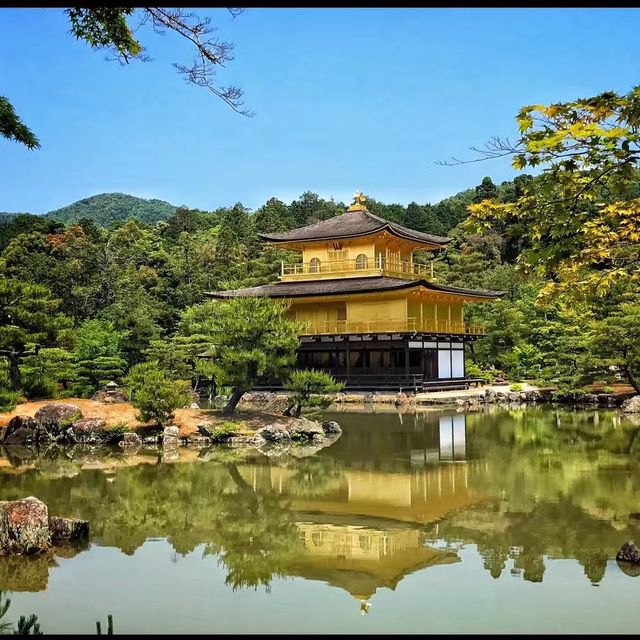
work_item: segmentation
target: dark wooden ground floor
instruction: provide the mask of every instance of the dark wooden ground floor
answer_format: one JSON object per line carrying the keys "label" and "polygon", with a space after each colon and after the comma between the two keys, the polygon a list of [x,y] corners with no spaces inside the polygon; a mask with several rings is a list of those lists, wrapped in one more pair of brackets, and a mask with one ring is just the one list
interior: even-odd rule
{"label": "dark wooden ground floor", "polygon": [[[363,335],[303,337],[299,348],[297,367],[303,369],[317,369],[325,371],[344,383],[347,390],[388,390],[422,391],[432,389],[444,389],[465,388],[475,381],[465,377],[465,356],[464,343],[472,337],[457,335],[388,334],[361,334]],[[264,383],[261,388],[274,388],[279,385]]]}

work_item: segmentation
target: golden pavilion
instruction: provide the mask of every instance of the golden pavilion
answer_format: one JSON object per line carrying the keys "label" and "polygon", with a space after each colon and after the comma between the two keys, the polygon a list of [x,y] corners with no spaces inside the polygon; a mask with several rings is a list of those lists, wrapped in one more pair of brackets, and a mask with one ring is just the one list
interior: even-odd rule
{"label": "golden pavilion", "polygon": [[502,292],[467,289],[442,285],[435,282],[431,266],[414,261],[415,251],[440,251],[451,239],[413,230],[374,215],[365,207],[365,196],[358,192],[345,213],[320,222],[277,234],[262,234],[259,238],[273,246],[301,252],[301,262],[281,265],[280,282],[250,288],[208,293],[214,298],[225,299],[242,296],[263,296],[290,301],[289,316],[303,323],[298,358],[298,367],[324,370],[345,383],[347,389],[377,389],[403,387],[418,390],[465,387],[471,381],[465,377],[464,343],[484,335],[483,327],[464,321],[464,304],[490,301],[501,296]]}

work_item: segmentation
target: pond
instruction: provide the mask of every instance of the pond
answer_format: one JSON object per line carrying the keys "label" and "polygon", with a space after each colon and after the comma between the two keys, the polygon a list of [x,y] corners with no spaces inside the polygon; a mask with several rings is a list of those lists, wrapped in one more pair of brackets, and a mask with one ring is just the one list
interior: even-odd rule
{"label": "pond", "polygon": [[452,411],[399,412],[388,410],[333,412],[326,417],[341,423],[345,432],[335,444],[308,457],[289,454],[278,457],[219,448],[197,451],[181,448],[178,460],[170,462],[150,449],[129,457],[116,450],[4,450],[0,459],[0,499],[13,499],[34,495],[47,503],[51,514],[89,519],[92,534],[84,548],[59,548],[53,558],[0,558],[0,587],[12,601],[3,623],[35,612],[45,633],[91,633],[113,613],[115,633],[432,633],[635,632],[640,624],[640,580],[630,566],[619,566],[614,555],[626,540],[640,537],[640,425],[614,411],[578,411],[537,408],[496,410],[465,414]]}

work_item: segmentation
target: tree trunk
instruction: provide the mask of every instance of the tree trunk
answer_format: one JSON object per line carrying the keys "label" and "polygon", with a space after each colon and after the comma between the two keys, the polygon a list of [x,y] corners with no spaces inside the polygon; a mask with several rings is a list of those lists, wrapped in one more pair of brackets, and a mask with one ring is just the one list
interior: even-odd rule
{"label": "tree trunk", "polygon": [[627,377],[628,381],[638,394],[640,394],[640,383],[636,377],[630,364],[625,365],[625,370]]}
{"label": "tree trunk", "polygon": [[226,467],[236,485],[240,490],[249,492],[253,492],[253,488],[244,479],[239,472],[236,465],[232,463],[226,463]]}
{"label": "tree trunk", "polygon": [[21,376],[19,368],[19,358],[17,353],[11,353],[6,356],[9,363],[9,367],[10,387],[12,391],[19,391],[21,388]]}
{"label": "tree trunk", "polygon": [[467,344],[469,345],[469,349],[471,357],[473,363],[477,365],[477,361],[473,343],[473,341],[469,341]]}
{"label": "tree trunk", "polygon": [[288,417],[299,417],[301,410],[301,406],[298,402],[294,402],[287,407],[283,412],[283,416]]}
{"label": "tree trunk", "polygon": [[229,415],[233,413],[238,403],[245,392],[245,390],[239,387],[233,389],[232,394],[227,403],[223,411],[223,415]]}

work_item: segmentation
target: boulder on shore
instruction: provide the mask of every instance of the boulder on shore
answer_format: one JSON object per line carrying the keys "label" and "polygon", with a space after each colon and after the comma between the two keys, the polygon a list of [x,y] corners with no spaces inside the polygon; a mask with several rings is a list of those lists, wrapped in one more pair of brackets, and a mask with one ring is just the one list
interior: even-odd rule
{"label": "boulder on shore", "polygon": [[627,562],[640,563],[640,548],[636,545],[634,541],[627,541],[621,548],[618,552],[616,556],[616,560],[621,561]]}
{"label": "boulder on shore", "polygon": [[622,403],[621,408],[624,413],[640,413],[640,395],[636,395],[627,399]]}
{"label": "boulder on shore", "polygon": [[106,421],[101,418],[80,418],[72,423],[70,427],[66,432],[66,436],[70,442],[88,444],[92,444],[104,441],[109,437],[106,431]]}
{"label": "boulder on shore", "polygon": [[179,434],[179,429],[176,425],[171,425],[165,427],[163,431],[162,441],[162,445],[164,449],[171,450],[177,449],[180,443]]}
{"label": "boulder on shore", "polygon": [[82,413],[79,407],[75,405],[66,403],[48,403],[40,408],[34,415],[35,420],[39,422],[47,431],[56,433],[68,426],[82,417]]}
{"label": "boulder on shore", "polygon": [[49,528],[52,542],[71,542],[88,538],[89,532],[89,525],[88,521],[71,518],[66,518],[58,516],[53,516],[49,518]]}
{"label": "boulder on shore", "polygon": [[31,444],[37,442],[40,436],[40,423],[33,418],[26,416],[19,415],[12,418],[2,432],[1,444],[12,445],[20,445]]}
{"label": "boulder on shore", "polygon": [[29,497],[24,499],[11,501],[0,501],[0,555],[7,555],[22,554],[26,555],[40,553],[48,550],[51,546],[51,537],[49,528],[48,509],[46,504],[34,497]]}
{"label": "boulder on shore", "polygon": [[311,440],[315,438],[324,436],[324,431],[320,423],[302,417],[295,421],[288,430],[289,437],[294,440]]}

